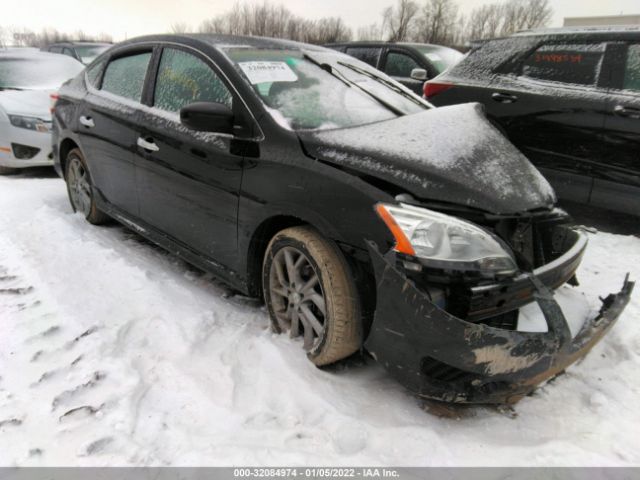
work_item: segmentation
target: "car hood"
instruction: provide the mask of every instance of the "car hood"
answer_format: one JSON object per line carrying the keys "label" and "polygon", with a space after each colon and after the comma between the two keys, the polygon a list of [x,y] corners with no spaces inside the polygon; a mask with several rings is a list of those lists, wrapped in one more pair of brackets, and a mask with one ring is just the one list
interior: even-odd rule
{"label": "car hood", "polygon": [[7,90],[5,91],[0,91],[0,105],[6,113],[18,115],[33,116],[47,121],[51,120],[50,108],[51,104],[50,94],[54,92],[53,90]]}
{"label": "car hood", "polygon": [[555,203],[555,194],[546,180],[521,152],[506,139],[485,117],[483,107],[475,103],[440,108],[372,124],[350,128],[298,133],[305,148],[311,156],[365,175],[379,178],[401,187],[421,199],[448,202],[480,209],[497,214],[508,214],[549,207]]}

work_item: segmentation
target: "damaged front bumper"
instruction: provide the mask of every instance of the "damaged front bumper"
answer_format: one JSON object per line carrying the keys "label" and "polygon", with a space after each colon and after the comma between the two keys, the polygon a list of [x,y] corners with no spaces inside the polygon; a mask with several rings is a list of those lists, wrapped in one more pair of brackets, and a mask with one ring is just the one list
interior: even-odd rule
{"label": "damaged front bumper", "polygon": [[399,270],[395,254],[390,252],[383,256],[371,243],[369,248],[375,272],[377,287],[377,307],[371,330],[365,343],[367,350],[398,380],[412,392],[430,399],[460,403],[514,403],[534,390],[538,384],[556,375],[587,353],[609,330],[628,303],[635,283],[626,278],[622,290],[605,298],[598,317],[586,321],[579,333],[572,338],[567,322],[549,287],[556,288],[553,280],[532,274],[527,277],[533,292],[533,297],[540,307],[548,326],[548,331],[543,333],[523,332],[496,328],[455,317],[431,302],[428,295],[421,290]]}

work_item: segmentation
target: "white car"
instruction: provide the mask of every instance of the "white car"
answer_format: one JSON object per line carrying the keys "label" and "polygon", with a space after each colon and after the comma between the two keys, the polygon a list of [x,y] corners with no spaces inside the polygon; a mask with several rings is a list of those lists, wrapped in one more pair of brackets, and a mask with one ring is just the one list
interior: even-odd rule
{"label": "white car", "polygon": [[13,48],[0,51],[0,174],[12,173],[17,169],[29,167],[53,165],[51,141],[51,96],[62,83],[78,74],[85,66],[70,57],[26,49]]}

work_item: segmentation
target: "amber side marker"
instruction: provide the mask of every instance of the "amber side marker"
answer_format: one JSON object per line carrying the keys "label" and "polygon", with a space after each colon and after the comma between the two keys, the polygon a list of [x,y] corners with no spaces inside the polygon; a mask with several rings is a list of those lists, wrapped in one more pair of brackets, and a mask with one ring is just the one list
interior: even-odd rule
{"label": "amber side marker", "polygon": [[387,226],[396,240],[396,244],[394,248],[397,252],[403,253],[409,255],[415,256],[415,252],[409,240],[401,228],[391,214],[388,212],[383,204],[377,204],[375,208],[377,213]]}

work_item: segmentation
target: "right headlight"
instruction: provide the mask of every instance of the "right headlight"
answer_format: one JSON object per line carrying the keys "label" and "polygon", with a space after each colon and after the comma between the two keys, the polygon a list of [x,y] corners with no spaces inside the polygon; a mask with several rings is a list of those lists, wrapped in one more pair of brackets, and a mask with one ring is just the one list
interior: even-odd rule
{"label": "right headlight", "polygon": [[16,115],[8,115],[11,124],[16,127],[21,128],[32,130],[45,133],[51,130],[51,121],[45,121],[41,119],[36,117]]}
{"label": "right headlight", "polygon": [[430,210],[405,204],[390,205],[381,203],[376,205],[376,210],[396,239],[395,249],[400,252],[417,257],[427,266],[444,269],[479,272],[486,275],[507,275],[516,273],[518,269],[514,258],[501,243],[493,235],[472,223],[447,215]]}

